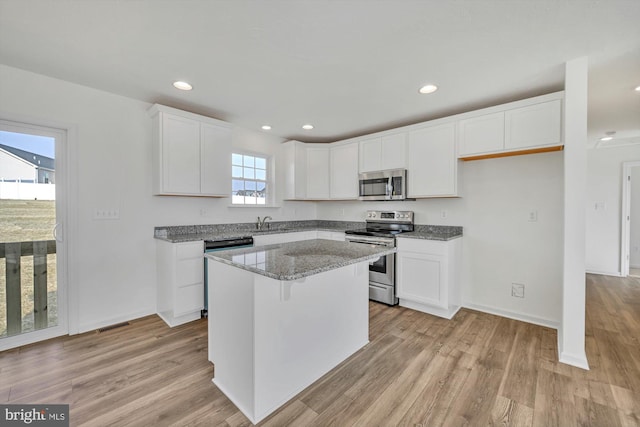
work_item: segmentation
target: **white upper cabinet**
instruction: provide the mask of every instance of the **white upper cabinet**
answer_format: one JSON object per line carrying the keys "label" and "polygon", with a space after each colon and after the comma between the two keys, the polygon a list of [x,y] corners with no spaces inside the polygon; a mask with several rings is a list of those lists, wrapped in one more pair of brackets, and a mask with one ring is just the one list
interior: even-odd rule
{"label": "white upper cabinet", "polygon": [[330,151],[330,147],[326,144],[308,144],[306,151],[307,190],[306,195],[306,199],[329,199],[330,193],[329,175]]}
{"label": "white upper cabinet", "polygon": [[358,143],[351,143],[349,144],[330,146],[330,199],[358,199]]}
{"label": "white upper cabinet", "polygon": [[445,124],[415,129],[409,132],[407,156],[407,162],[408,196],[412,198],[429,197],[457,196],[457,163],[455,139],[455,122]]}
{"label": "white upper cabinet", "polygon": [[198,194],[200,190],[200,123],[194,120],[163,113],[159,113],[161,124],[159,147],[161,159],[161,175],[156,194]]}
{"label": "white upper cabinet", "polygon": [[156,104],[149,111],[153,120],[153,153],[154,175],[153,190],[155,195],[188,195],[195,196],[228,197],[230,192],[230,163],[232,146],[230,125],[224,122]]}
{"label": "white upper cabinet", "polygon": [[505,114],[505,150],[521,149],[553,145],[557,145],[562,143],[562,132],[561,99],[506,111]]}
{"label": "white upper cabinet", "polygon": [[359,167],[360,172],[364,172],[382,170],[381,163],[381,140],[379,137],[361,141],[359,149],[360,154]]}
{"label": "white upper cabinet", "polygon": [[407,132],[397,133],[376,137],[360,141],[360,153],[359,172],[366,172],[404,168],[406,167],[406,144]]}
{"label": "white upper cabinet", "polygon": [[284,142],[282,154],[285,171],[285,199],[296,200],[358,199],[358,143],[340,145],[328,144],[308,144],[295,141]]}
{"label": "white upper cabinet", "polygon": [[462,120],[458,123],[459,131],[459,155],[462,156],[493,152],[503,150],[504,146],[504,112],[489,114]]}
{"label": "white upper cabinet", "polygon": [[458,146],[458,157],[465,159],[471,159],[495,157],[558,150],[563,146],[562,119],[562,106],[563,92],[546,95],[465,114],[458,122],[459,141]]}
{"label": "white upper cabinet", "polygon": [[228,196],[231,189],[230,181],[231,173],[232,141],[231,136],[231,132],[229,128],[207,124],[201,124],[201,143],[200,147],[201,151],[201,166],[200,183],[201,193],[206,194],[211,194]]}
{"label": "white upper cabinet", "polygon": [[306,145],[300,142],[291,140],[284,143],[282,147],[282,155],[285,172],[285,199],[292,200],[302,200],[306,198],[307,184],[307,172],[306,168],[307,164]]}

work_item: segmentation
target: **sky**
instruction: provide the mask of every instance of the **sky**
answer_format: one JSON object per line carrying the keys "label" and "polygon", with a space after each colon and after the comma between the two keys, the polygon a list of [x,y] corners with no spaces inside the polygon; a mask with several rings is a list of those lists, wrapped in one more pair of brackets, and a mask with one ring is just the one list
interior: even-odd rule
{"label": "sky", "polygon": [[55,139],[51,137],[38,136],[25,134],[2,131],[0,131],[0,144],[9,146],[20,149],[51,158],[55,158]]}

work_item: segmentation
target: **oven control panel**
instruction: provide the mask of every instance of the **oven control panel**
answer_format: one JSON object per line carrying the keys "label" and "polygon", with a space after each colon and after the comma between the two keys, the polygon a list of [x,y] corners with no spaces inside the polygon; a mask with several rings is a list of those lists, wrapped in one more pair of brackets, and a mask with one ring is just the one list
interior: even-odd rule
{"label": "oven control panel", "polygon": [[414,215],[413,211],[379,211],[371,210],[366,212],[366,221],[384,222],[403,223],[409,223],[413,224]]}

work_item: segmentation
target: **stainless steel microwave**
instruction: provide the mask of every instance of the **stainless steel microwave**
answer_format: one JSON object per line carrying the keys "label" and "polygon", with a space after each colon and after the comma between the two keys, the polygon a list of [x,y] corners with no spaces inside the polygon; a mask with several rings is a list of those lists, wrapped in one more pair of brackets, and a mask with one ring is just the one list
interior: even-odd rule
{"label": "stainless steel microwave", "polygon": [[374,201],[395,200],[403,200],[407,198],[406,187],[406,169],[393,169],[374,172],[359,173],[359,200],[370,200]]}

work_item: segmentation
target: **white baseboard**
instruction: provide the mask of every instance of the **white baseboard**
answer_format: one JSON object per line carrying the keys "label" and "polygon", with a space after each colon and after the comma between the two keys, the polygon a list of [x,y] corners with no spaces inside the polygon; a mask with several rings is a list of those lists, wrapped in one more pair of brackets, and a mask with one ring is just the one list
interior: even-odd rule
{"label": "white baseboard", "polygon": [[151,315],[156,314],[155,309],[151,309],[115,317],[97,322],[88,323],[79,325],[79,329],[78,334],[94,330],[116,324],[133,320]]}
{"label": "white baseboard", "polygon": [[463,303],[463,307],[487,313],[496,315],[537,325],[551,328],[557,330],[560,322],[552,320],[524,314],[489,306],[466,302]]}
{"label": "white baseboard", "polygon": [[461,306],[450,306],[449,309],[444,309],[403,299],[399,299],[399,304],[400,306],[423,312],[429,314],[440,317],[450,320],[459,310]]}
{"label": "white baseboard", "polygon": [[562,363],[577,367],[585,370],[589,370],[589,367],[586,355],[586,352],[580,355],[570,354],[563,352],[561,352],[559,356],[559,361]]}
{"label": "white baseboard", "polygon": [[629,266],[631,267],[630,268],[640,269],[640,264],[637,265],[633,264]]}
{"label": "white baseboard", "polygon": [[586,273],[590,274],[601,275],[617,277],[622,277],[621,273],[619,272],[606,272],[594,270],[586,270]]}

